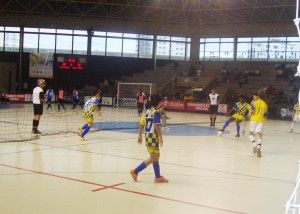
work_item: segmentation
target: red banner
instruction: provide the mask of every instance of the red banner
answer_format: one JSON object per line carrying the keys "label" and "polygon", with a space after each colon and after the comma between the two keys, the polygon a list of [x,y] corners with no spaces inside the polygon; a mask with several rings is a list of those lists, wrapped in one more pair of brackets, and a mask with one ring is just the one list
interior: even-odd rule
{"label": "red banner", "polygon": [[14,102],[21,103],[25,102],[25,95],[23,94],[7,94],[7,98],[8,97],[10,102]]}
{"label": "red banner", "polygon": [[195,112],[195,111],[204,112],[208,112],[209,110],[209,104],[207,103],[203,103],[191,102],[187,102],[186,105],[186,111],[190,111]]}
{"label": "red banner", "polygon": [[21,103],[27,102],[31,102],[32,100],[32,95],[30,94],[7,94],[7,98],[8,97],[10,102]]}
{"label": "red banner", "polygon": [[164,109],[171,110],[177,110],[184,111],[185,109],[185,102],[181,101],[174,101],[164,100],[166,101],[162,101],[161,105],[162,105]]}

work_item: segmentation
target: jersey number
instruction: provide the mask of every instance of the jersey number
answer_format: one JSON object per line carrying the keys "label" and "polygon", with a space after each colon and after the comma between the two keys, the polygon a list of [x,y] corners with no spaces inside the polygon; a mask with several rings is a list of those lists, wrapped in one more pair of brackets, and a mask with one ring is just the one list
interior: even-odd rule
{"label": "jersey number", "polygon": [[146,132],[150,132],[151,128],[152,128],[153,120],[147,119],[146,120],[146,125],[145,130]]}

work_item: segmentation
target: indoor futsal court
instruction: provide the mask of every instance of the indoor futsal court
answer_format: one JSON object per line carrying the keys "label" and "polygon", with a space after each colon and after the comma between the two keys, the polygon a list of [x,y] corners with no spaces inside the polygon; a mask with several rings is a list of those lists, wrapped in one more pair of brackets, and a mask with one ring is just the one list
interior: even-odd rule
{"label": "indoor futsal court", "polygon": [[0,0],[0,214],[239,214],[300,214],[300,0]]}
{"label": "indoor futsal court", "polygon": [[[164,139],[164,144],[161,150],[161,173],[170,180],[168,184],[153,184],[153,170],[151,166],[139,175],[139,182],[134,182],[130,176],[129,171],[148,155],[144,145],[137,145],[137,129],[129,124],[137,124],[131,118],[136,117],[136,110],[103,108],[101,117],[95,117],[95,124],[105,130],[95,130],[87,137],[87,141],[81,142],[76,134],[41,135],[39,139],[20,142],[0,143],[0,176],[1,196],[0,205],[2,213],[139,213],[163,213],[172,210],[173,213],[283,213],[285,208],[285,204],[294,187],[300,150],[300,129],[293,134],[288,133],[289,125],[287,121],[270,120],[266,123],[262,158],[258,159],[252,152],[248,139],[248,131],[237,140],[234,136],[235,128],[233,124],[222,136],[216,136],[218,129],[226,118],[219,116],[216,128],[207,127],[208,115],[176,112],[169,112],[168,129],[163,131]],[[118,118],[123,118],[122,128],[110,130],[115,122],[108,119],[112,113]],[[65,125],[64,119],[71,115],[61,111],[58,126]],[[49,121],[46,117],[40,128],[46,131]],[[72,120],[76,127],[81,118],[77,115]],[[26,111],[26,107],[18,107],[17,112]],[[31,114],[28,108],[27,113],[29,118]],[[15,118],[14,123],[20,122]],[[58,112],[54,113],[57,117]]]}

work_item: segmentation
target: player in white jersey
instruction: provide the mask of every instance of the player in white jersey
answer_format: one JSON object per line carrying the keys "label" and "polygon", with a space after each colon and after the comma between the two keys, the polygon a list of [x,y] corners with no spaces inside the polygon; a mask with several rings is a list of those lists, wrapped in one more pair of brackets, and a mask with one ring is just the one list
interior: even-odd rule
{"label": "player in white jersey", "polygon": [[293,111],[293,120],[291,124],[290,133],[293,133],[294,131],[294,123],[296,122],[300,122],[300,102],[299,102],[295,104]]}
{"label": "player in white jersey", "polygon": [[209,105],[210,121],[210,126],[215,127],[216,116],[218,111],[219,100],[219,96],[215,91],[213,88],[211,92],[209,95]]}
{"label": "player in white jersey", "polygon": [[86,123],[81,129],[79,132],[82,142],[83,141],[85,140],[84,136],[88,133],[90,129],[93,125],[93,115],[94,111],[96,111],[100,114],[102,99],[102,93],[99,89],[94,92],[94,96],[88,100],[85,104],[83,108],[83,117],[86,122]]}
{"label": "player in white jersey", "polygon": [[33,101],[34,115],[33,122],[32,133],[37,134],[41,134],[41,133],[38,129],[38,127],[41,115],[43,114],[43,110],[44,94],[44,88],[46,87],[46,83],[44,79],[38,79],[37,82],[37,87],[34,88],[32,97]]}

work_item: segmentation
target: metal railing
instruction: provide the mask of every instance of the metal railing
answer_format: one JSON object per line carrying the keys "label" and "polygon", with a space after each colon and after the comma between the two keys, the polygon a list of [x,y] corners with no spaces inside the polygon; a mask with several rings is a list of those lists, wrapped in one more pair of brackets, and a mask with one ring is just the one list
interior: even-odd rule
{"label": "metal railing", "polygon": [[296,181],[296,184],[294,189],[289,199],[286,203],[286,209],[285,214],[300,214],[300,161],[298,161],[298,173]]}

